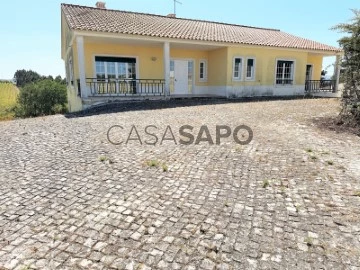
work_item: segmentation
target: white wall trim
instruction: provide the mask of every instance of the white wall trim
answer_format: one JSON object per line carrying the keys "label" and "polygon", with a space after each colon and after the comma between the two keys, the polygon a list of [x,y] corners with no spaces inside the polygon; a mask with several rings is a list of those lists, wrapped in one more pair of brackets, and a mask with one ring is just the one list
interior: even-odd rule
{"label": "white wall trim", "polygon": [[165,97],[170,95],[170,43],[168,42],[164,42],[163,47],[164,70],[165,88],[164,90],[165,94]]}
{"label": "white wall trim", "polygon": [[286,87],[278,88],[271,85],[265,85],[267,86],[262,85],[248,86],[244,85],[240,86],[228,86],[222,85],[224,86],[196,86],[194,94],[205,95],[211,95],[224,97],[231,98],[256,97],[277,96],[303,96],[305,93],[305,85],[295,85]]}
{"label": "white wall trim", "polygon": [[88,97],[88,93],[86,84],[85,71],[85,62],[84,43],[84,38],[81,36],[77,36],[76,40],[77,46],[78,64],[79,72],[80,86],[81,90],[81,94],[82,98],[84,98]]}

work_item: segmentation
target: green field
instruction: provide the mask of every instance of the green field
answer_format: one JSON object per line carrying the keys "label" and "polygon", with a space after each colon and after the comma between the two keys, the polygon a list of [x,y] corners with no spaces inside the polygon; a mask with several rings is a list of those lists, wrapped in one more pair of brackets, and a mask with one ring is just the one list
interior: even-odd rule
{"label": "green field", "polygon": [[10,110],[16,103],[17,96],[19,92],[19,89],[13,84],[12,83],[0,82],[0,121],[5,120],[9,120],[13,118],[14,117],[12,112],[10,112]]}

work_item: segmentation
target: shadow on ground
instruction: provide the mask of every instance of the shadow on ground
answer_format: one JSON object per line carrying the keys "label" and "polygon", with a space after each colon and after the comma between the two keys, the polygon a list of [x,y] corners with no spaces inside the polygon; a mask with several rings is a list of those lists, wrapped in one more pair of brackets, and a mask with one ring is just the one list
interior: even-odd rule
{"label": "shadow on ground", "polygon": [[312,120],[313,123],[319,128],[326,131],[331,130],[329,131],[334,131],[338,133],[347,133],[354,134],[358,136],[360,136],[360,127],[358,126],[351,126],[347,124],[345,124],[340,120],[339,116],[335,117],[318,117]]}
{"label": "shadow on ground", "polygon": [[[251,102],[263,102],[283,100],[310,99],[314,99],[313,97],[309,97],[299,96],[296,97],[292,96],[287,97],[268,97],[246,98],[237,99],[215,98],[184,98],[180,99],[160,100],[127,101],[113,102],[105,103],[80,112],[66,114],[65,117],[70,118],[86,117],[90,116],[123,112],[131,111],[152,110],[157,110],[181,107],[187,107],[207,105],[224,104],[234,103]],[[315,99],[320,99],[320,97]]]}

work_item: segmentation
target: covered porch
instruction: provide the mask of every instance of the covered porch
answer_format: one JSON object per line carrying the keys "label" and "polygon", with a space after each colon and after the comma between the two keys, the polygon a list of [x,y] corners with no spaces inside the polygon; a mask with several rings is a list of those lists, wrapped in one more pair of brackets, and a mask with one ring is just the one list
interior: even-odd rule
{"label": "covered porch", "polygon": [[[209,52],[219,49],[226,48],[218,45],[207,45],[195,42],[190,43],[179,40],[169,42],[156,39],[127,36],[106,35],[102,34],[95,36],[85,33],[75,38],[77,53],[77,72],[76,85],[78,96],[82,99],[104,99],[157,98],[164,98],[186,96],[217,96],[207,91],[209,85],[207,64],[209,57]],[[197,65],[203,63],[199,72]]]}
{"label": "covered porch", "polygon": [[314,79],[312,76],[312,71],[311,66],[307,65],[306,71],[305,90],[305,94],[309,95],[322,96],[340,97],[342,89],[341,90],[340,81],[341,59],[341,54],[336,54],[335,56],[336,58],[334,68],[334,76],[330,79],[325,79],[325,74],[321,74],[321,79]]}

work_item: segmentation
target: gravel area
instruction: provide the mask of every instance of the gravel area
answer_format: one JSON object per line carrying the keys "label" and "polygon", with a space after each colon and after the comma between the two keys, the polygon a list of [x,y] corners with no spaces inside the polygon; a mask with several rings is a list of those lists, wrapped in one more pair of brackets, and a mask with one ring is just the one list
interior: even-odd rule
{"label": "gravel area", "polygon": [[[65,117],[61,115],[4,122],[0,122],[0,268],[11,269],[360,269],[360,137],[347,133],[340,133],[318,126],[319,120],[337,116],[340,102],[335,99],[299,99],[250,102],[218,100],[184,100],[113,104],[110,108]],[[250,144],[240,146],[230,137],[222,140],[220,145],[199,144],[183,145],[169,141],[160,142],[167,126],[171,126],[175,139],[180,139],[179,128],[184,125],[192,125],[195,139],[201,126],[206,124],[215,142],[216,125],[228,125],[232,129],[243,124],[252,128],[254,136]],[[114,125],[121,125],[124,129],[110,134],[114,140],[126,140],[132,126],[136,126],[143,144],[133,140],[127,144],[113,145],[107,141],[107,130]],[[159,140],[155,146],[145,144],[153,138],[144,133],[147,125],[155,125],[158,129],[152,128]],[[240,132],[239,137],[248,135]]]}

